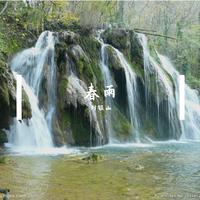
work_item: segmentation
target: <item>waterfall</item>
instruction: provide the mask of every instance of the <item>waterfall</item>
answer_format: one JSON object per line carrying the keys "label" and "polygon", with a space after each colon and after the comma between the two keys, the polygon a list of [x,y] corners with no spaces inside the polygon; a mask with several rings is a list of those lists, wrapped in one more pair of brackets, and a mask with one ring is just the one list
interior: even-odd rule
{"label": "waterfall", "polygon": [[140,124],[139,115],[137,110],[137,106],[139,101],[138,98],[138,94],[137,81],[136,79],[137,77],[135,73],[129,64],[126,60],[123,54],[118,50],[114,48],[113,48],[115,51],[120,61],[122,67],[124,68],[126,81],[126,86],[128,101],[128,105],[130,117],[131,124],[132,130],[131,129],[132,134],[132,138],[133,138],[135,142],[140,142],[140,138],[139,131]]}
{"label": "waterfall", "polygon": [[[125,72],[126,84],[126,88],[128,96],[128,107],[130,118],[132,135],[131,136],[131,140],[133,140],[136,142],[140,142],[139,131],[139,125],[140,127],[139,120],[139,116],[137,112],[138,93],[136,77],[137,79],[137,77],[133,70],[126,60],[122,53],[118,50],[112,46],[103,42],[99,35],[97,39],[100,42],[101,46],[101,63],[100,63],[103,76],[104,80],[104,86],[111,85],[113,85],[112,77],[108,66],[108,60],[106,50],[107,47],[110,47],[115,51],[118,58]],[[106,113],[106,127],[109,137],[110,144],[111,143],[115,143],[117,140],[117,138],[114,138],[114,131],[112,130],[111,113]],[[106,104],[110,105],[112,107],[113,103],[113,99],[106,99]]]}
{"label": "waterfall", "polygon": [[[38,147],[53,147],[52,132],[52,122],[56,109],[56,77],[55,54],[55,45],[57,41],[57,35],[49,31],[45,31],[39,37],[34,47],[25,50],[17,54],[10,63],[14,76],[20,73],[23,77],[23,88],[28,96],[32,112],[32,118],[29,120],[24,120],[21,124],[14,119],[14,123],[10,126],[9,143],[18,147],[29,147],[33,148]],[[160,125],[160,120],[166,119],[165,124],[168,124],[169,130],[167,130],[170,134],[169,138],[175,138],[179,139],[181,134],[181,139],[200,139],[200,103],[197,93],[186,85],[186,112],[185,121],[180,121],[178,117],[179,109],[179,91],[178,78],[179,74],[168,58],[157,53],[157,61],[152,57],[148,48],[147,39],[144,35],[138,33],[138,38],[143,48],[144,66],[144,85],[146,108],[146,116],[149,117],[148,115],[154,104],[157,118],[157,134],[161,134],[159,130],[165,131]],[[140,98],[141,96],[138,85],[137,75],[122,53],[117,49],[108,44],[105,44],[99,35],[97,39],[101,45],[101,56],[100,65],[104,81],[104,86],[114,85],[114,81],[111,74],[108,63],[107,47],[112,48],[118,59],[124,72],[126,81],[127,105],[131,128],[130,142],[141,142],[141,137],[140,133],[142,130],[141,117],[139,111],[141,104]],[[95,134],[96,144],[100,145],[104,139],[104,135],[102,131],[103,124],[100,116],[98,116],[90,101],[86,102],[84,97],[87,95],[87,87],[85,83],[79,79],[75,73],[71,71],[68,78],[68,87],[69,99],[76,109],[78,102],[83,105],[88,107],[91,129],[95,130]],[[105,112],[105,128],[109,138],[109,143],[116,143],[117,141],[112,125],[112,112]],[[114,100],[111,98],[106,98],[104,103],[114,109]],[[166,118],[162,118],[164,104],[165,108]],[[90,130],[90,141],[92,145],[92,130]],[[152,85],[155,85],[153,96],[152,93]],[[155,97],[155,100],[151,97]]]}
{"label": "waterfall", "polygon": [[[191,89],[187,84],[185,87],[185,96],[186,100],[185,109],[185,119],[184,121],[180,121],[181,125],[182,132],[181,139],[190,139],[199,140],[200,138],[200,102],[196,91]],[[159,54],[158,55],[158,56],[161,62],[162,66],[171,76],[175,85],[175,98],[177,99],[177,103],[179,101],[178,96],[178,77],[179,73],[176,71],[174,67],[171,63],[168,58]],[[176,106],[177,110],[176,110],[178,113],[178,103]]]}
{"label": "waterfall", "polygon": [[[181,134],[181,139],[200,139],[200,112],[199,99],[196,91],[191,89],[186,84],[186,116],[184,121],[179,121],[179,89],[178,80],[179,74],[175,68],[170,62],[169,59],[163,56],[156,52],[159,61],[156,61],[150,54],[148,47],[147,40],[146,36],[142,34],[138,34],[138,39],[141,44],[143,49],[144,69],[144,83],[146,108],[146,117],[151,117],[147,115],[147,114],[151,109],[153,103],[151,98],[151,94],[153,85],[155,86],[155,101],[157,108],[156,110],[157,114],[157,128],[158,136],[163,131],[165,134],[165,130],[160,125],[162,118],[163,105],[160,105],[164,97],[167,103],[163,111],[167,113],[167,120],[163,122],[168,125],[169,139],[175,138],[179,139]],[[105,84],[112,84],[112,78],[108,67],[106,49],[109,45],[115,52],[125,72],[127,96],[128,100],[128,106],[132,131],[132,139],[136,142],[140,142],[141,121],[138,109],[139,105],[139,89],[137,85],[137,76],[134,71],[129,64],[122,53],[118,50],[110,45],[104,43],[99,37],[98,40],[101,44],[101,68],[103,75]],[[107,121],[109,122],[111,116],[106,116]],[[112,135],[108,130],[109,136]],[[109,127],[107,124],[107,130]]]}
{"label": "waterfall", "polygon": [[158,53],[157,54],[159,60],[159,64],[153,58],[150,54],[147,43],[147,39],[145,35],[139,33],[138,36],[139,40],[143,48],[144,67],[145,89],[145,93],[147,109],[152,105],[149,98],[152,82],[151,78],[152,74],[155,76],[156,90],[156,100],[157,108],[158,126],[159,124],[159,118],[160,108],[159,110],[161,95],[164,93],[167,97],[167,104],[168,119],[170,131],[174,138],[178,138],[177,133],[180,132],[182,139],[200,139],[200,123],[199,100],[196,91],[191,89],[186,85],[185,89],[186,93],[186,115],[184,121],[180,121],[178,117],[179,99],[179,90],[178,79],[179,73],[171,63],[168,58]]}
{"label": "waterfall", "polygon": [[[180,133],[180,124],[178,120],[177,104],[178,100],[178,95],[176,92],[176,98],[174,98],[173,84],[167,75],[166,71],[160,66],[150,54],[148,47],[147,40],[146,36],[142,34],[138,34],[139,40],[141,44],[143,49],[144,71],[145,91],[146,107],[147,111],[151,109],[151,105],[152,103],[150,98],[149,98],[151,90],[152,90],[152,85],[156,85],[155,92],[155,94],[153,94],[157,97],[155,98],[157,107],[157,131],[160,132],[160,100],[163,95],[167,95],[167,103],[168,103],[167,107],[169,128],[172,135],[172,138],[177,138],[178,136],[177,135],[179,131]],[[175,85],[175,86],[178,91],[178,85]],[[152,80],[151,76],[152,77],[153,75],[154,79]]]}
{"label": "waterfall", "polygon": [[[30,48],[23,51],[19,53],[12,59],[11,64],[11,69],[15,72],[22,75],[25,81],[23,85],[26,92],[28,96],[31,105],[32,113],[32,119],[30,120],[28,125],[24,122],[21,124],[15,121],[15,132],[11,131],[12,139],[11,143],[15,143],[20,146],[24,146],[29,145],[37,147],[46,146],[52,146],[53,144],[51,136],[52,126],[52,119],[55,111],[56,99],[56,69],[54,59],[55,55],[55,51],[54,47],[57,38],[53,32],[46,31],[41,34],[36,43],[35,47]],[[44,98],[44,95],[47,95],[46,102],[41,105],[38,99]],[[45,86],[41,84],[43,78],[46,78],[46,91],[43,91]],[[12,136],[16,133],[16,137]]]}
{"label": "waterfall", "polygon": [[[98,37],[97,39],[101,45],[101,53],[100,68],[103,76],[104,82],[104,86],[106,89],[106,86],[113,85],[113,81],[112,78],[108,65],[108,56],[106,50],[106,49],[109,45],[104,43],[100,36],[101,32],[100,32]],[[113,143],[117,142],[116,138],[114,137],[114,133],[112,125],[111,114],[111,112],[106,112],[105,115],[105,122],[106,130],[108,134],[109,138],[109,143]],[[109,106],[112,110],[113,103],[113,99],[111,98],[106,98],[105,100],[106,106]]]}
{"label": "waterfall", "polygon": [[[38,99],[34,93],[33,89],[28,85],[24,79],[22,81],[23,90],[24,89],[29,99],[32,111],[32,118],[28,121],[24,121],[20,123],[16,121],[18,120],[14,119],[14,123],[11,125],[10,130],[10,134],[8,135],[9,143],[21,148],[25,148],[44,147],[49,147],[53,146],[53,144],[50,131],[49,131],[47,123],[45,119],[44,112],[39,109],[38,104]],[[16,77],[17,72],[13,72],[14,76]]]}

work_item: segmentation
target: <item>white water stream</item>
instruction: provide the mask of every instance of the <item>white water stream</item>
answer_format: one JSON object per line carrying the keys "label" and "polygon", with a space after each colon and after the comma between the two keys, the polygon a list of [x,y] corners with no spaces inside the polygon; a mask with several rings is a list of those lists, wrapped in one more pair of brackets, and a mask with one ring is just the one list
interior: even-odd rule
{"label": "white water stream", "polygon": [[[23,120],[22,123],[15,121],[11,126],[11,130],[9,136],[9,143],[15,146],[22,148],[34,148],[53,147],[53,143],[51,134],[52,126],[52,120],[55,109],[55,95],[56,97],[55,90],[56,81],[55,76],[56,72],[54,60],[55,52],[54,47],[56,40],[56,38],[53,33],[49,31],[46,31],[41,34],[36,43],[35,47],[30,48],[23,51],[19,53],[12,59],[11,64],[11,68],[15,76],[17,72],[23,76],[23,87],[25,91],[28,96],[32,111],[32,117],[29,121]],[[44,94],[41,87],[41,81],[45,73],[47,78],[47,105],[44,104],[45,108],[40,108],[38,99]]]}

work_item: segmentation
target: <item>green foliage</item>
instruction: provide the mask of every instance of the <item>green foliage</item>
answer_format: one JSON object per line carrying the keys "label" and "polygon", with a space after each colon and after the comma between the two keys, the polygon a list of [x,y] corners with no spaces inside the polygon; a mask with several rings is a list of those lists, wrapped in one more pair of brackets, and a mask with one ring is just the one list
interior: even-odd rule
{"label": "green foliage", "polygon": [[21,25],[21,24],[16,23],[15,19],[12,17],[6,16],[8,17],[3,17],[3,19],[4,20],[0,21],[0,54],[4,56],[6,55],[9,56],[15,53],[23,48],[27,43],[25,42],[30,35],[25,31]]}
{"label": "green foliage", "polygon": [[80,24],[83,26],[88,27],[95,27],[105,22],[112,22],[116,19],[117,13],[116,11],[117,1],[80,1],[77,5],[76,13],[80,20]]}
{"label": "green foliage", "polygon": [[[0,33],[0,49],[1,53],[7,53],[8,52],[8,48],[5,38],[4,34],[1,32]],[[0,25],[1,26],[2,26],[2,22]]]}
{"label": "green foliage", "polygon": [[196,89],[200,88],[199,82],[200,76],[200,34],[199,36],[200,29],[200,25],[192,25],[188,27],[182,27],[178,22],[177,27],[177,41],[171,40],[168,41],[168,48],[166,49],[163,47],[164,43],[162,38],[158,38],[154,44],[155,44],[157,49],[161,52],[165,54],[168,54],[177,68],[177,69],[180,73],[185,75],[188,83],[189,84],[194,88]]}
{"label": "green foliage", "polygon": [[62,77],[62,79],[59,84],[59,88],[60,86],[59,90],[61,93],[61,94],[65,95],[68,83],[68,81],[67,76],[63,76],[65,77]]}
{"label": "green foliage", "polygon": [[190,75],[188,76],[187,77],[187,83],[193,88],[197,90],[198,90],[198,91],[200,95],[200,79],[197,78],[191,75]]}

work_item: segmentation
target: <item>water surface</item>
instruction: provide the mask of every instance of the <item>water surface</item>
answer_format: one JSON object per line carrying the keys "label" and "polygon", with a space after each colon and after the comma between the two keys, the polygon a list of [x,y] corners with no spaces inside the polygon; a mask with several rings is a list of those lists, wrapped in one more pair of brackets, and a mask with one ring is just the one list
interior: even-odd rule
{"label": "water surface", "polygon": [[[146,200],[157,200],[182,199],[186,200],[193,199],[200,199],[200,156],[200,144],[196,142],[191,142],[181,143],[172,142],[168,143],[156,143],[149,145],[140,144],[138,145],[110,145],[98,148],[83,148],[72,150],[67,154],[56,154],[42,155],[32,154],[24,155],[17,153],[6,152],[8,157],[6,164],[0,164],[0,187],[10,188],[11,192],[11,199],[16,200],[22,199],[23,200],[79,200],[133,200],[137,199]],[[95,163],[82,160],[82,158],[93,152],[102,155],[102,159]]]}

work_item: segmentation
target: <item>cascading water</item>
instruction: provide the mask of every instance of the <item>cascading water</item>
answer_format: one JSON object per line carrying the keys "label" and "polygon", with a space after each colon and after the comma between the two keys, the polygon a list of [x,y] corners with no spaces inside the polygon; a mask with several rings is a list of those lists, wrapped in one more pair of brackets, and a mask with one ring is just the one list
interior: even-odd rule
{"label": "cascading water", "polygon": [[[56,98],[56,69],[54,60],[55,54],[54,46],[56,42],[56,36],[51,32],[45,30],[40,36],[35,46],[25,50],[15,56],[11,62],[11,67],[15,77],[17,73],[23,75],[23,87],[29,99],[32,111],[32,117],[29,121],[24,120],[21,124],[15,120],[13,125],[11,125],[11,132],[9,135],[9,143],[22,147],[52,147],[53,145],[51,134],[52,128],[52,120],[55,112]],[[151,97],[150,97],[152,77],[153,75],[156,87],[155,91],[157,110],[158,125],[159,125],[160,103],[164,94],[167,101],[168,120],[171,133],[174,134],[172,138],[176,138],[177,132],[181,132],[181,139],[200,139],[200,115],[199,100],[195,91],[186,86],[186,117],[185,121],[178,121],[179,96],[178,93],[178,73],[167,58],[157,53],[159,61],[159,65],[150,54],[147,45],[147,40],[145,36],[138,34],[139,40],[143,48],[144,60],[145,97],[147,110],[151,105]],[[141,122],[138,108],[140,103],[139,99],[140,93],[137,83],[137,76],[121,52],[110,45],[104,43],[99,36],[98,40],[101,44],[101,68],[104,80],[104,86],[113,85],[112,77],[109,69],[106,48],[111,47],[117,56],[125,73],[128,106],[132,131],[130,141],[140,142],[140,136]],[[87,88],[84,82],[83,82],[72,72],[68,78],[68,87],[77,92],[74,96],[80,95],[78,98],[83,100],[86,95]],[[92,107],[91,103],[84,104],[89,108],[90,113],[90,124],[96,131],[98,143],[95,144],[102,144],[103,136],[101,132],[100,125],[96,112]],[[111,123],[111,112],[106,112],[106,127],[110,143],[115,143],[117,140],[114,135]],[[105,101],[111,108],[113,104],[113,100],[109,98]],[[39,101],[45,92],[45,102]]]}
{"label": "cascading water", "polygon": [[[108,66],[108,56],[106,50],[106,49],[109,45],[104,43],[100,36],[100,32],[99,35],[97,39],[101,45],[101,59],[100,64],[101,68],[100,68],[103,75],[104,83],[105,88],[106,86],[113,85],[112,77]],[[113,113],[109,112],[106,112],[105,117],[106,130],[108,134],[109,138],[109,143],[113,143],[117,142],[115,137],[114,136],[114,132],[112,127],[111,114]],[[112,109],[113,102],[112,98],[106,98],[105,101],[106,105],[110,107]]]}
{"label": "cascading water", "polygon": [[[112,48],[116,53],[118,57],[122,67],[124,68],[126,81],[126,86],[128,97],[128,106],[130,118],[131,126],[131,132],[135,134],[132,134],[130,139],[135,141],[136,142],[140,142],[139,131],[139,116],[137,112],[138,93],[136,77],[137,77],[133,70],[132,71],[131,66],[130,66],[121,52],[112,46],[104,43],[102,39],[101,40],[100,36],[96,39],[100,42],[101,46],[101,69],[103,76],[104,80],[104,84],[105,86],[114,84],[112,82],[112,78],[108,65],[108,60],[107,56],[106,49],[108,46]],[[114,143],[117,142],[117,138],[114,138],[113,134],[114,135],[111,124],[111,113],[107,113],[109,114],[106,114],[106,124],[110,143]],[[106,103],[108,103],[112,108],[113,100],[109,99],[108,99]]]}
{"label": "cascading water", "polygon": [[[49,147],[53,146],[53,143],[51,138],[51,134],[49,130],[45,119],[44,112],[41,111],[38,106],[38,100],[32,88],[28,85],[24,79],[23,78],[22,85],[30,101],[30,103],[32,111],[32,117],[28,122],[24,121],[21,123],[19,122],[15,119],[13,124],[11,125],[10,130],[9,138],[9,143],[13,144],[16,147],[24,148],[45,147]],[[13,72],[14,76],[16,77],[17,72]]]}
{"label": "cascading water", "polygon": [[[29,49],[27,49],[21,52],[14,57],[11,62],[11,67],[13,71],[18,73],[22,75],[25,80],[23,83],[23,86],[28,96],[31,105],[32,113],[32,119],[30,120],[28,126],[24,121],[20,125],[18,121],[14,123],[15,131],[11,131],[10,138],[12,139],[8,142],[15,144],[19,146],[44,147],[49,147],[53,145],[51,134],[52,126],[52,119],[54,114],[56,101],[55,87],[56,83],[56,79],[55,77],[56,73],[55,69],[54,56],[55,52],[54,47],[56,40],[55,34],[49,31],[44,31],[40,36],[35,46]],[[43,110],[39,109],[39,104],[38,99],[45,93],[42,93],[41,82],[46,72],[47,79],[47,105],[42,105],[43,107],[47,107]],[[12,126],[10,130],[13,130]]]}
{"label": "cascading water", "polygon": [[126,87],[128,99],[128,105],[130,117],[131,125],[132,129],[132,133],[134,133],[133,138],[135,142],[140,142],[139,128],[140,126],[139,116],[137,111],[138,95],[137,81],[136,79],[137,77],[133,70],[132,71],[131,67],[126,60],[122,53],[118,50],[114,48],[113,48],[115,51],[120,61],[122,67],[124,68],[126,80]]}
{"label": "cascading water", "polygon": [[148,49],[146,36],[142,34],[138,34],[139,40],[143,48],[144,65],[145,81],[145,91],[147,110],[151,104],[149,97],[151,84],[151,79],[152,73],[155,77],[156,89],[156,98],[157,110],[158,114],[157,115],[159,121],[159,114],[160,110],[159,110],[161,95],[161,93],[166,95],[168,104],[167,106],[168,114],[168,120],[171,134],[174,134],[173,138],[179,138],[175,135],[179,132],[181,133],[181,139],[200,139],[200,119],[199,104],[199,100],[196,92],[188,87],[187,84],[185,89],[186,93],[186,109],[185,120],[181,122],[178,118],[179,98],[179,90],[178,79],[179,73],[175,70],[174,66],[170,63],[169,59],[157,53],[159,61],[160,61],[160,65],[156,62],[150,54]]}
{"label": "cascading water", "polygon": [[[185,103],[186,101],[185,108],[185,120],[180,120],[182,132],[181,139],[190,139],[199,140],[200,138],[200,102],[196,91],[191,89],[188,85],[186,85],[185,90],[185,99],[186,97]],[[179,73],[178,73],[170,62],[168,58],[159,54],[158,55],[158,56],[162,65],[162,66],[171,76],[175,85],[175,94],[176,102],[180,102],[178,100],[179,95],[178,94],[178,77]],[[177,113],[179,112],[178,108],[179,108],[178,104],[176,105],[177,111],[176,109]]]}
{"label": "cascading water", "polygon": [[[145,87],[146,107],[147,110],[150,110],[151,106],[151,99],[149,98],[151,90],[152,90],[151,86],[156,85],[155,94],[156,98],[155,99],[157,107],[157,122],[158,132],[160,132],[159,127],[160,129],[160,99],[162,98],[163,94],[167,96],[167,100],[168,104],[167,106],[168,114],[168,118],[169,126],[171,134],[173,134],[172,138],[177,138],[177,133],[180,132],[180,125],[178,120],[177,109],[177,103],[178,99],[174,98],[173,84],[169,78],[167,77],[167,73],[161,67],[154,59],[150,54],[148,49],[147,40],[146,36],[142,34],[138,34],[138,37],[141,44],[143,48],[144,70]],[[152,81],[152,76],[154,77]]]}

